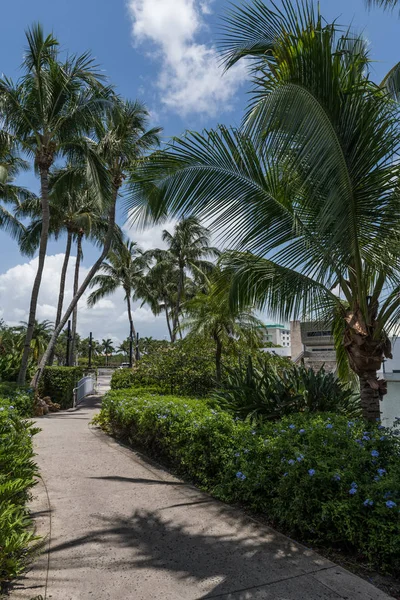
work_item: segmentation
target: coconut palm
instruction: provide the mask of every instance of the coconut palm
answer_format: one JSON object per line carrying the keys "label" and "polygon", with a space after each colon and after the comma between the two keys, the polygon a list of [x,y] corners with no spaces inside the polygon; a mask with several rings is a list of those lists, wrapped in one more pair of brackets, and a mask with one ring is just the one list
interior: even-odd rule
{"label": "coconut palm", "polygon": [[171,341],[175,341],[179,328],[179,318],[185,290],[185,280],[187,276],[187,271],[192,272],[197,269],[210,270],[213,264],[204,259],[207,257],[217,256],[218,251],[210,246],[210,231],[202,225],[197,217],[190,216],[181,219],[176,225],[173,234],[166,230],[163,231],[162,238],[168,245],[168,250],[158,250],[153,251],[153,255],[162,263],[170,263],[172,269],[176,269],[178,276],[177,288],[175,304],[172,314],[172,334]]}
{"label": "coconut palm", "polygon": [[[53,323],[48,320],[45,320],[41,322],[35,320],[33,333],[31,341],[31,355],[35,362],[38,363],[50,339],[53,328]],[[21,326],[16,327],[15,331],[19,333],[20,341],[20,348],[23,349],[23,344],[28,326],[28,322],[21,322]]]}
{"label": "coconut palm", "polygon": [[97,151],[102,161],[106,164],[111,188],[111,195],[108,208],[107,225],[107,232],[104,238],[102,252],[89,271],[55,330],[33,381],[32,385],[36,387],[58,336],[65,325],[75,306],[87,288],[90,282],[107,256],[115,235],[115,217],[117,201],[126,178],[130,175],[130,179],[140,163],[143,162],[146,153],[159,144],[160,127],[147,130],[148,112],[145,106],[139,102],[121,101],[115,99],[112,105],[108,110],[105,118],[96,125]]}
{"label": "coconut palm", "polygon": [[113,249],[109,252],[108,261],[103,262],[100,268],[100,273],[94,277],[90,284],[91,288],[97,287],[88,298],[88,306],[93,307],[99,300],[116,292],[119,288],[123,289],[125,294],[124,298],[127,305],[127,311],[130,328],[130,338],[136,338],[136,333],[132,313],[131,301],[137,287],[138,281],[142,279],[144,275],[144,269],[147,263],[146,259],[137,244],[127,239],[124,243],[116,244]]}
{"label": "coconut palm", "polygon": [[106,366],[108,366],[108,357],[114,353],[115,351],[112,340],[108,338],[109,339],[102,339],[101,346],[102,350],[104,353],[106,357]]}
{"label": "coconut palm", "polygon": [[24,384],[35,318],[37,302],[45,260],[49,226],[49,173],[56,159],[65,158],[73,162],[85,155],[92,180],[98,184],[102,171],[100,162],[84,136],[91,130],[103,109],[99,99],[100,95],[104,97],[105,91],[101,83],[101,76],[88,53],[79,56],[73,55],[61,62],[57,41],[52,34],[45,37],[41,25],[35,25],[26,32],[28,46],[23,59],[23,76],[16,83],[5,77],[0,78],[0,105],[5,133],[12,135],[24,152],[34,159],[35,170],[40,178],[42,213],[42,228],[37,271],[31,297],[28,325],[19,375],[19,383]]}
{"label": "coconut palm", "polygon": [[263,323],[257,318],[249,307],[232,306],[230,299],[230,290],[229,283],[218,268],[215,268],[210,278],[204,277],[206,292],[200,292],[193,298],[185,303],[185,312],[187,316],[184,322],[184,328],[189,330],[190,334],[203,336],[215,342],[215,354],[216,380],[219,385],[221,380],[222,354],[224,347],[234,340],[245,343],[247,347],[259,347],[262,335]]}
{"label": "coconut palm", "polygon": [[[214,224],[225,230],[234,231],[239,253],[231,255],[229,260],[233,275],[232,302],[246,305],[255,303],[281,319],[308,317],[328,320],[335,328],[339,358],[345,356],[349,365],[359,378],[364,417],[372,420],[379,417],[379,401],[385,391],[385,383],[378,380],[377,373],[385,356],[390,356],[390,344],[386,331],[392,331],[400,318],[400,242],[398,227],[400,216],[398,107],[370,78],[368,56],[362,39],[338,30],[336,24],[325,24],[320,14],[308,4],[295,5],[285,0],[282,11],[268,8],[257,0],[234,10],[227,18],[227,34],[223,45],[228,69],[244,56],[252,58],[254,69],[254,93],[242,131],[221,128],[201,134],[191,133],[154,157],[136,178],[137,187],[130,206],[145,218],[154,220],[166,214],[179,215],[184,211],[214,217]],[[149,197],[152,204],[143,205]]]}

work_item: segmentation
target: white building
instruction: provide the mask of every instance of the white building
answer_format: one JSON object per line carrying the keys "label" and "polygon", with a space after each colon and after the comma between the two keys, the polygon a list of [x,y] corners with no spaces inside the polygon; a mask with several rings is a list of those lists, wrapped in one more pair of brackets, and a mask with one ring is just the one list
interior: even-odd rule
{"label": "white building", "polygon": [[264,336],[264,341],[272,343],[277,346],[281,346],[283,348],[290,348],[291,344],[291,336],[289,327],[281,324],[268,324],[265,326],[267,330]]}

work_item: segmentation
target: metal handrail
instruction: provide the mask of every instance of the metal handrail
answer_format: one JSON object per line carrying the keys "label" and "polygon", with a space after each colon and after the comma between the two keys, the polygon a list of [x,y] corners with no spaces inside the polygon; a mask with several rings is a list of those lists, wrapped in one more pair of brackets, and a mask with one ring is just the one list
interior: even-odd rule
{"label": "metal handrail", "polygon": [[[77,387],[74,388],[73,393],[73,408],[75,408],[86,396],[95,392],[95,385],[93,377],[89,375],[82,378],[78,383]],[[90,385],[88,387],[87,385],[90,381]]]}

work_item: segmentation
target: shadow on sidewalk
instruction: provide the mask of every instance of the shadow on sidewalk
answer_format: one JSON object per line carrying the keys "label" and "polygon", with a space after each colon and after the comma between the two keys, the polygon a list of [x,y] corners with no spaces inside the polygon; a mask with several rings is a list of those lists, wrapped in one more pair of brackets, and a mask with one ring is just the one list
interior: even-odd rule
{"label": "shadow on sidewalk", "polygon": [[[251,598],[280,599],[304,598],[309,597],[288,591],[288,595],[273,594],[258,596],[255,588],[288,579],[288,587],[295,586],[293,579],[302,587],[310,582],[304,578],[305,572],[297,563],[302,560],[306,561],[309,568],[313,560],[303,556],[306,550],[271,531],[260,539],[258,525],[252,524],[243,516],[243,524],[246,528],[246,535],[239,536],[234,532],[223,534],[192,532],[190,526],[184,526],[160,517],[156,512],[142,510],[134,513],[131,518],[97,516],[103,526],[89,534],[55,546],[51,550],[52,568],[65,569],[95,567],[98,550],[95,545],[103,546],[106,553],[110,547],[132,550],[119,561],[114,551],[115,560],[110,560],[107,567],[111,570],[134,571],[144,570],[173,573],[175,578],[194,585],[199,584],[199,595],[195,598],[213,598],[234,592],[231,600],[247,600]],[[335,598],[336,594],[319,596],[310,593],[310,598]],[[222,507],[220,517],[226,521],[225,511]],[[76,548],[76,555],[63,552]],[[218,512],[213,512],[211,517],[218,519]],[[240,518],[236,514],[236,522],[242,523]],[[203,592],[214,585],[212,591]],[[315,570],[322,568],[315,564]],[[156,575],[161,585],[160,575]],[[320,586],[315,579],[315,587]]]}

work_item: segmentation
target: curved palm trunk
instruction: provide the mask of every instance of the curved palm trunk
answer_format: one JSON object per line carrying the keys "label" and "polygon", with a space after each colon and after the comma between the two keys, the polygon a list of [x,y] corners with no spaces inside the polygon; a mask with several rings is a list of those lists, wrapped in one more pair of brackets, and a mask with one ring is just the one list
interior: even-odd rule
{"label": "curved palm trunk", "polygon": [[21,385],[25,384],[31,344],[35,322],[38,298],[43,272],[47,248],[50,216],[48,193],[49,189],[48,180],[49,167],[45,168],[40,168],[41,194],[42,222],[41,236],[38,259],[38,265],[31,296],[28,324],[24,344],[20,370],[18,377],[18,383]]}
{"label": "curved palm trunk", "polygon": [[[72,338],[70,352],[69,362],[70,366],[75,366],[76,342],[77,321],[78,313],[78,304],[76,304],[73,310],[72,319],[72,329],[71,334]],[[75,267],[74,279],[73,296],[75,297],[78,291],[79,285],[79,276],[80,266],[82,254],[82,241],[83,233],[79,232],[77,239],[77,253]]]}
{"label": "curved palm trunk", "polygon": [[[69,261],[71,249],[72,241],[72,232],[68,231],[66,249],[61,273],[59,294],[57,310],[55,325],[57,327],[61,319],[65,290],[66,277]],[[49,365],[52,365],[54,360],[54,352],[53,350],[49,359]]]}
{"label": "curved palm trunk", "polygon": [[55,329],[54,332],[31,383],[32,387],[37,388],[39,382],[43,373],[43,370],[47,363],[48,359],[60,333],[67,322],[74,308],[83,294],[86,290],[90,282],[100,267],[103,261],[106,257],[110,249],[114,233],[115,223],[116,202],[117,200],[119,187],[115,185],[112,204],[109,211],[108,220],[108,228],[104,243],[103,249],[99,257],[90,270],[80,287],[77,293],[72,300],[59,324]]}

